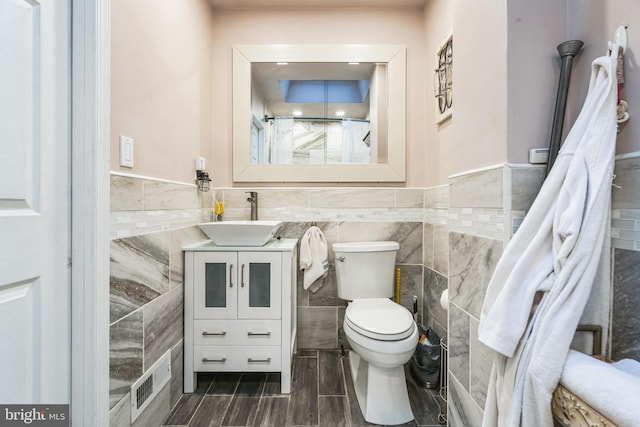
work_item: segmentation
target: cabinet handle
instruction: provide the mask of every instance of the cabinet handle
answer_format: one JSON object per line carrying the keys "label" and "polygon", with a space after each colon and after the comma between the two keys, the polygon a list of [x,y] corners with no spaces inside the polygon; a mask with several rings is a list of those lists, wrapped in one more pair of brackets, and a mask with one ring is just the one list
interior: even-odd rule
{"label": "cabinet handle", "polygon": [[244,279],[244,274],[245,264],[242,264],[241,267],[241,287],[243,287],[245,286]]}
{"label": "cabinet handle", "polygon": [[270,336],[271,334],[271,332],[259,333],[255,333],[250,331],[246,334],[249,336]]}
{"label": "cabinet handle", "polygon": [[226,335],[226,331],[218,332],[211,332],[203,331],[202,334],[204,336],[224,336]]}
{"label": "cabinet handle", "polygon": [[226,362],[226,357],[222,357],[221,359],[209,359],[205,357],[203,357],[202,360],[203,363],[222,363]]}
{"label": "cabinet handle", "polygon": [[247,359],[248,363],[270,363],[271,359],[270,357],[269,357],[265,359],[254,359],[250,357]]}
{"label": "cabinet handle", "polygon": [[233,286],[233,264],[230,264],[229,269],[230,270],[229,275],[230,288],[234,287]]}

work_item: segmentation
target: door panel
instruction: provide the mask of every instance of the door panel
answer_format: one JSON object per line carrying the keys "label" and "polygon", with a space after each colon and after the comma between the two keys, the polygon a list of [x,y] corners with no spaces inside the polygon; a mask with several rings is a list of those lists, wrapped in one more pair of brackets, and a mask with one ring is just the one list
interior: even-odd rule
{"label": "door panel", "polygon": [[0,51],[3,77],[0,82],[0,115],[2,122],[0,129],[0,141],[5,141],[0,147],[0,206],[5,209],[18,208],[33,208],[37,201],[33,199],[34,181],[34,156],[38,151],[38,132],[40,121],[37,101],[40,97],[38,79],[40,75],[40,62],[38,57],[40,53],[38,35],[41,26],[39,8],[24,0],[0,1]]}
{"label": "door panel", "polygon": [[247,319],[281,319],[281,254],[273,252],[239,252],[238,257],[238,263],[240,267],[240,273],[238,293],[238,318]]}
{"label": "door panel", "polygon": [[3,343],[2,360],[3,366],[10,366],[12,369],[5,369],[1,371],[0,383],[13,386],[0,388],[0,402],[17,402],[11,397],[16,395],[33,398],[34,363],[38,356],[38,345],[35,341],[34,306],[36,302],[34,296],[38,281],[28,281],[10,286],[4,286],[0,288],[0,311],[2,317],[15,319],[18,321],[6,322],[0,322],[0,335]]}
{"label": "door panel", "polygon": [[70,8],[68,0],[41,3],[36,0],[1,0],[0,5],[0,114],[0,240],[0,341],[3,345],[0,354],[0,383],[11,387],[0,387],[0,403],[69,403],[70,393],[70,325],[69,226],[70,75]]}
{"label": "door panel", "polygon": [[194,318],[199,319],[232,319],[236,317],[237,311],[237,257],[235,253],[213,252],[199,252],[194,254]]}

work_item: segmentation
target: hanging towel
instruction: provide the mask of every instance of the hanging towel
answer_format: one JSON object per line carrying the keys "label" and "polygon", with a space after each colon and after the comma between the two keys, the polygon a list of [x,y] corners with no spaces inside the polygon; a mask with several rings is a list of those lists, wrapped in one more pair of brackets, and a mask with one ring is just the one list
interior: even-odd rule
{"label": "hanging towel", "polygon": [[314,293],[318,291],[324,284],[324,280],[317,279],[324,279],[328,274],[328,252],[326,239],[321,230],[315,226],[311,226],[305,233],[302,238],[300,248],[300,269],[304,271],[303,285],[305,290],[309,289]]}
{"label": "hanging towel", "polygon": [[[497,352],[491,372],[483,422],[483,427],[536,427],[553,425],[550,402],[552,394],[558,383],[578,322],[590,316],[607,331],[609,296],[609,219],[616,136],[616,57],[606,56],[594,60],[588,94],[581,112],[566,139],[554,165],[519,229],[507,245],[489,284],[481,312],[478,339]],[[584,312],[588,301],[594,312]]]}

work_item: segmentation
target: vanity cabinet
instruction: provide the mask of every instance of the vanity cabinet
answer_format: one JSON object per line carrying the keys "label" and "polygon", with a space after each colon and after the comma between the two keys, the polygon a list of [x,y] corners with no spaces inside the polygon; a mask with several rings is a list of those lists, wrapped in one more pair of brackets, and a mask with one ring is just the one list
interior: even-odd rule
{"label": "vanity cabinet", "polygon": [[219,247],[210,242],[185,247],[185,288],[184,393],[192,393],[197,385],[196,372],[243,372],[252,371],[281,373],[281,393],[290,393],[291,363],[296,343],[296,287],[297,241],[293,239],[280,239],[259,247]]}

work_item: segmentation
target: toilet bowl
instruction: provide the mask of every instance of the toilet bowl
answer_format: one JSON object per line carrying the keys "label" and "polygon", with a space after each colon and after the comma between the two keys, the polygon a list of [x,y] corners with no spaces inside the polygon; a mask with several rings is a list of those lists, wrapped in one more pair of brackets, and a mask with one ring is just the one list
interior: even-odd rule
{"label": "toilet bowl", "polygon": [[394,272],[396,254],[399,249],[399,243],[390,241],[333,243],[335,258],[338,298],[350,301],[345,312],[343,328],[347,339],[352,349],[350,353],[350,369],[359,406],[366,422],[385,425],[404,424],[414,419],[409,401],[403,365],[411,358],[417,345],[419,332],[411,314],[407,309],[389,299],[393,294]]}
{"label": "toilet bowl", "polygon": [[343,328],[348,341],[352,349],[350,353],[350,369],[358,402],[365,420],[370,423],[386,425],[404,424],[414,419],[409,401],[405,377],[404,365],[414,353],[418,339],[418,329],[409,311],[403,307],[385,298],[373,298],[369,299],[357,299],[350,302],[346,310]]}

